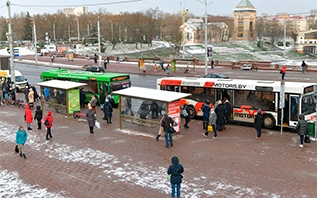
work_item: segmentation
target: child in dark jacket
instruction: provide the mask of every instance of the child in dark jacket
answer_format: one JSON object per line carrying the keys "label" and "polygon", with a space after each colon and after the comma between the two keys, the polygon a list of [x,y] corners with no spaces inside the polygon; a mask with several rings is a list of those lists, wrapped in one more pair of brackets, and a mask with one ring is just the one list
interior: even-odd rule
{"label": "child in dark jacket", "polygon": [[38,128],[36,129],[41,130],[42,128],[42,123],[41,123],[43,116],[43,111],[42,111],[40,106],[36,106],[35,117],[34,115],[34,120],[37,120]]}

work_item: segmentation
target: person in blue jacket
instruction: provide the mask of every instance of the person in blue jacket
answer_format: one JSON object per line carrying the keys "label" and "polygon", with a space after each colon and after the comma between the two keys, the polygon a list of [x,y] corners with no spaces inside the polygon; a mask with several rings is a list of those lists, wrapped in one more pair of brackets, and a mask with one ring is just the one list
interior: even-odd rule
{"label": "person in blue jacket", "polygon": [[24,150],[24,145],[26,141],[28,136],[26,131],[23,127],[23,126],[20,125],[18,130],[16,132],[16,143],[19,147],[20,149],[20,153],[19,153],[22,158],[22,155],[25,159],[26,157]]}
{"label": "person in blue jacket", "polygon": [[211,106],[210,108],[210,101],[208,99],[204,102],[206,103],[202,106],[201,110],[203,113],[203,129],[206,129],[207,131],[209,120]]}
{"label": "person in blue jacket", "polygon": [[171,197],[174,198],[175,196],[175,186],[177,190],[177,198],[181,197],[180,196],[180,190],[183,176],[180,174],[184,172],[184,169],[182,165],[180,164],[179,163],[179,159],[177,156],[173,156],[171,159],[172,166],[171,164],[169,167],[167,173],[169,175],[171,175],[170,178],[172,192],[171,193]]}

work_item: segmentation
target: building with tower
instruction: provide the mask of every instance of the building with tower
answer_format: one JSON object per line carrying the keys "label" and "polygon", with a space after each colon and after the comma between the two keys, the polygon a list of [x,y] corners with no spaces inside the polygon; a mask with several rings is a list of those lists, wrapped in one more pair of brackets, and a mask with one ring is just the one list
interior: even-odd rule
{"label": "building with tower", "polygon": [[241,0],[239,4],[235,7],[233,11],[234,19],[234,27],[233,31],[232,40],[244,41],[248,41],[255,40],[257,37],[255,31],[256,13],[256,9],[251,3],[249,0]]}

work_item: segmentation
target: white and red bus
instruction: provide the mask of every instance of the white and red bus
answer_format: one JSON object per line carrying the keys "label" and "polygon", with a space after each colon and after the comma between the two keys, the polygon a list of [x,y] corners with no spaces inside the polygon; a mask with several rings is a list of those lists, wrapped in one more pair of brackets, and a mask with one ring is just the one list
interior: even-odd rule
{"label": "white and red bus", "polygon": [[[266,128],[270,128],[281,125],[281,116],[280,99],[281,81],[248,80],[236,79],[205,78],[185,77],[166,77],[164,78],[157,79],[157,89],[171,91],[193,94],[191,96],[181,101],[181,105],[187,101],[189,106],[190,114],[192,118],[196,116],[202,116],[201,107],[208,98],[212,104],[219,100],[229,100],[232,108],[231,120],[253,123],[254,121],[254,116],[260,108],[264,116],[264,125]],[[316,96],[317,88],[317,83],[301,82],[290,82],[286,81],[285,83],[284,102],[285,106],[283,109],[283,126],[290,127],[296,126],[298,119],[298,115],[302,114],[305,115],[305,119],[314,119],[315,111],[314,93]]]}

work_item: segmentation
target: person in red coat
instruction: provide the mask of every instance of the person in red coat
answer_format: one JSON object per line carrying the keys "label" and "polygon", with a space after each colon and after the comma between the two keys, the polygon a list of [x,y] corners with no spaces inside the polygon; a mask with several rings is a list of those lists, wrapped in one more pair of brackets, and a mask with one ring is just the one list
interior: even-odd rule
{"label": "person in red coat", "polygon": [[52,112],[50,111],[49,110],[47,115],[44,119],[44,124],[47,130],[46,136],[46,140],[49,140],[49,138],[52,138],[51,131],[52,126],[53,122],[54,118],[53,120]]}
{"label": "person in red coat", "polygon": [[27,128],[28,130],[32,130],[31,126],[32,120],[33,122],[33,117],[31,109],[30,111],[30,106],[28,105],[27,105],[24,112],[25,115],[24,116],[25,120],[27,124]]}
{"label": "person in red coat", "polygon": [[284,65],[281,69],[280,73],[283,75],[281,77],[283,81],[286,73],[286,66]]}

